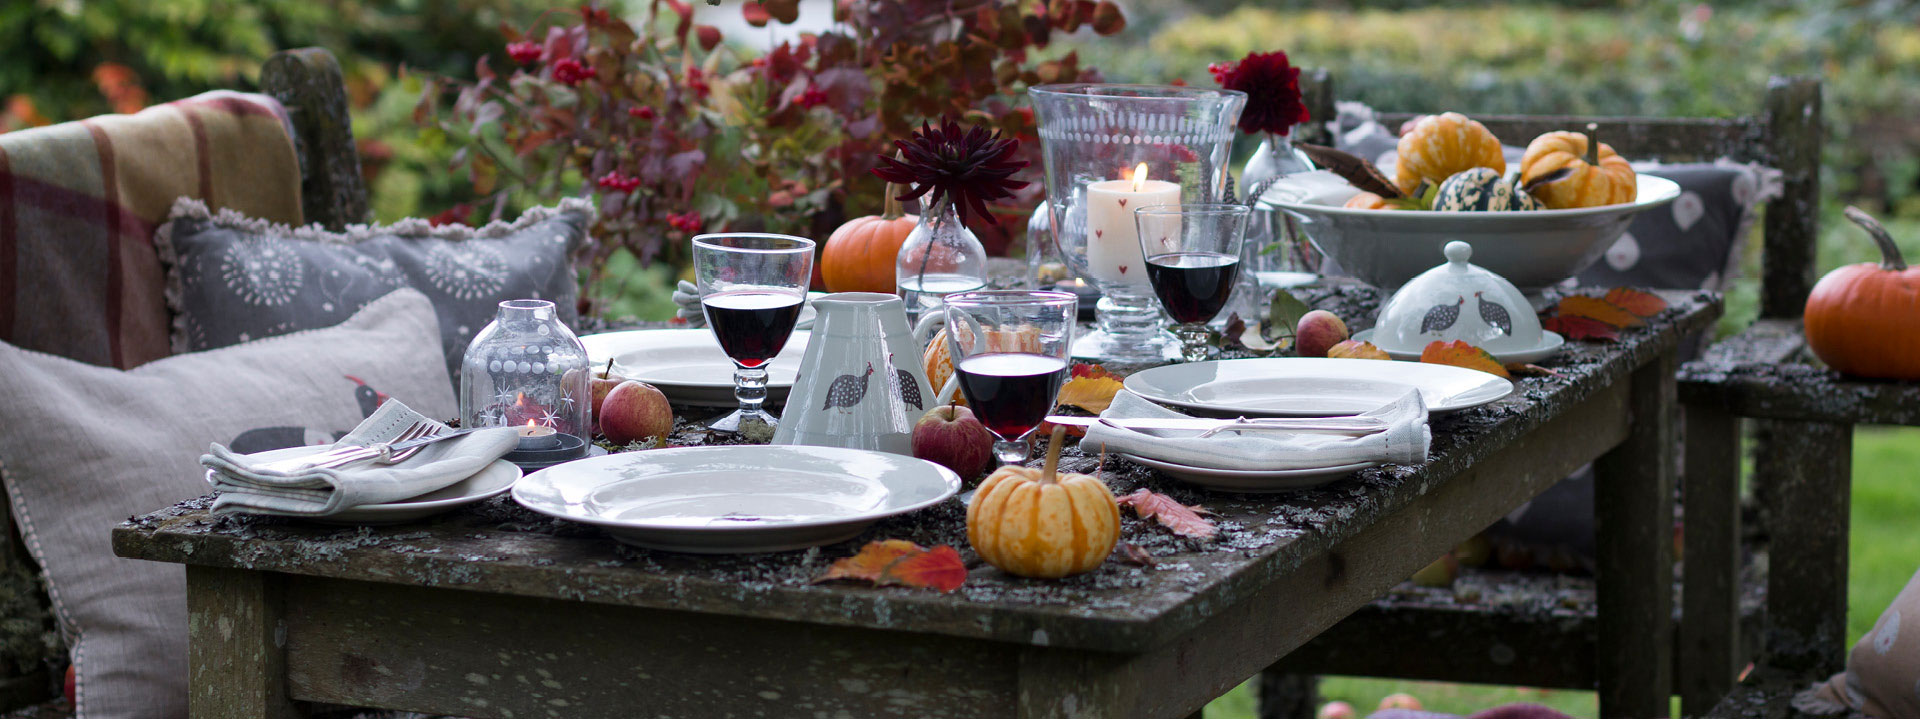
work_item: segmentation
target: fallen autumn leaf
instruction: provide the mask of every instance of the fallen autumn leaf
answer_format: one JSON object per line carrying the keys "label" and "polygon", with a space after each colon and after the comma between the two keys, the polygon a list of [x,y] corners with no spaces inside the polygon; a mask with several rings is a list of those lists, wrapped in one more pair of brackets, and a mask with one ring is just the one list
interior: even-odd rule
{"label": "fallen autumn leaf", "polygon": [[1137,516],[1143,519],[1153,519],[1177,535],[1200,539],[1212,539],[1217,531],[1213,522],[1201,516],[1202,509],[1181,504],[1168,496],[1143,488],[1118,499],[1117,504],[1132,508]]}

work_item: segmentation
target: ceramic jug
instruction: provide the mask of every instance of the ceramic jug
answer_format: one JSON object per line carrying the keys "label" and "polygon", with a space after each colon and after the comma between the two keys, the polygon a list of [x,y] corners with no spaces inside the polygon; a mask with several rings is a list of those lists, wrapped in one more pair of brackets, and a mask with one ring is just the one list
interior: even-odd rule
{"label": "ceramic jug", "polygon": [[921,346],[907,321],[901,298],[883,293],[834,293],[812,300],[817,314],[800,368],[775,433],[773,444],[849,447],[910,455],[911,428],[935,399],[924,373]]}

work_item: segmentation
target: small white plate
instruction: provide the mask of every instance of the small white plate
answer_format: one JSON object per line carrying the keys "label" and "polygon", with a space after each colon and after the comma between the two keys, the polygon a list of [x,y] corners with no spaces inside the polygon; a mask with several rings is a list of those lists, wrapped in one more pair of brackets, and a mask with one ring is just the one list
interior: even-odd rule
{"label": "small white plate", "polygon": [[1445,365],[1374,360],[1314,358],[1255,358],[1167,365],[1134,373],[1124,381],[1125,388],[1154,402],[1213,413],[1245,415],[1314,417],[1358,414],[1377,409],[1417,389],[1431,414],[1461,410],[1497,401],[1513,392],[1511,381],[1480,371]]}
{"label": "small white plate", "polygon": [[[597,334],[580,337],[596,372],[604,368],[609,359],[614,361],[614,373],[653,385],[678,404],[717,407],[734,407],[739,404],[734,395],[734,364],[721,349],[710,329],[640,330]],[[783,402],[794,383],[810,337],[810,332],[795,332],[777,356],[767,365],[769,401]]]}
{"label": "small white plate", "polygon": [[[1565,342],[1564,337],[1555,332],[1543,330],[1541,345],[1529,350],[1501,352],[1488,352],[1499,362],[1504,364],[1537,362],[1551,357],[1559,352]],[[1392,359],[1418,361],[1421,355],[1421,351],[1408,352],[1393,348],[1381,347]],[[1371,328],[1354,334],[1352,339],[1370,342],[1374,332]]]}
{"label": "small white plate", "polygon": [[739,553],[784,551],[848,540],[882,518],[918,510],[947,499],[960,489],[960,477],[938,464],[900,455],[844,448],[760,445],[675,448],[624,453],[576,461],[532,473],[514,487],[514,499],[534,512],[601,527],[619,541],[643,547],[693,553]]}
{"label": "small white plate", "polygon": [[[504,460],[496,460],[479,473],[443,488],[411,498],[386,503],[354,507],[333,515],[300,518],[319,523],[353,525],[373,525],[402,523],[420,519],[484,500],[508,491],[523,474],[518,467]],[[327,445],[286,448],[247,455],[267,460],[290,459],[325,450]],[[206,479],[211,485],[214,473],[209,469]]]}
{"label": "small white plate", "polygon": [[1283,470],[1235,470],[1197,467],[1123,453],[1121,456],[1181,480],[1211,489],[1244,493],[1271,493],[1292,491],[1317,487],[1344,477],[1358,470],[1379,466],[1381,462],[1362,462],[1318,468]]}

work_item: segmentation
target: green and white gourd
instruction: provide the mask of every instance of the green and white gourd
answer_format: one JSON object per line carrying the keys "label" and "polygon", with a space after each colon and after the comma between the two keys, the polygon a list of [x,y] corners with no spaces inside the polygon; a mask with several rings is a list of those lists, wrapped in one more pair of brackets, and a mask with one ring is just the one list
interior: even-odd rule
{"label": "green and white gourd", "polygon": [[1525,211],[1541,209],[1541,205],[1533,196],[1520,187],[1517,176],[1507,177],[1492,168],[1480,167],[1462,171],[1451,176],[1440,185],[1433,201],[1433,209],[1437,211],[1464,212],[1507,211]]}

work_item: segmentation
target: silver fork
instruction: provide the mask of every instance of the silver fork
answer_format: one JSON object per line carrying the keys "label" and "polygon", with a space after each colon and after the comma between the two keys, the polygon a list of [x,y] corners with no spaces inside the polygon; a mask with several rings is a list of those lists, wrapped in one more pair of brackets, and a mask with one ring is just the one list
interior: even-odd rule
{"label": "silver fork", "polygon": [[[265,471],[291,472],[315,468],[335,468],[349,463],[379,456],[381,451],[372,447],[349,446],[301,457],[267,463],[256,468]],[[411,425],[389,442],[397,442],[418,438],[430,432],[437,432],[437,428],[426,420]],[[417,448],[400,453],[410,456]]]}

